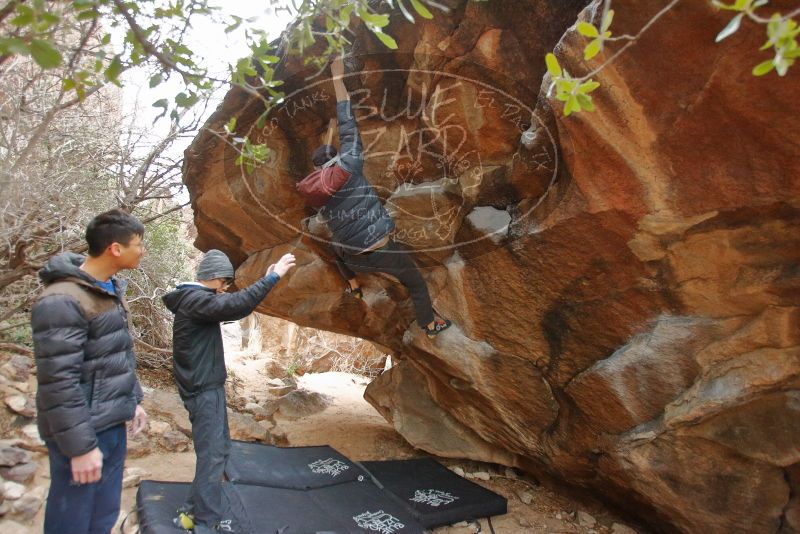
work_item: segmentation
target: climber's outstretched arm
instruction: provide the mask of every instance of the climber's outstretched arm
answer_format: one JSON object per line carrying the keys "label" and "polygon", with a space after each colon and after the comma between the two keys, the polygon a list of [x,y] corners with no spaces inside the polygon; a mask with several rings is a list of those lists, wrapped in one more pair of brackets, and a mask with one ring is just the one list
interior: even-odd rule
{"label": "climber's outstretched arm", "polygon": [[337,100],[336,110],[337,114],[340,144],[339,153],[341,166],[349,172],[361,174],[363,170],[363,149],[357,125],[352,109],[348,93],[343,81],[344,69],[342,57],[338,57],[331,63],[331,73]]}
{"label": "climber's outstretched arm", "polygon": [[343,60],[341,55],[333,60],[331,67],[331,73],[335,91],[337,102],[349,101],[349,95],[343,81],[344,69]]}

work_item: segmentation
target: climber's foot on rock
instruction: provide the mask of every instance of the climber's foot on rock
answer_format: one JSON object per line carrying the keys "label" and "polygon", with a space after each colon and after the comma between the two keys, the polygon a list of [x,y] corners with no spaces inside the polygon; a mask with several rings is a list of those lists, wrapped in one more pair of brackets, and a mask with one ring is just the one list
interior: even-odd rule
{"label": "climber's foot on rock", "polygon": [[363,292],[356,279],[348,280],[348,286],[345,291],[347,293],[360,300],[363,300]]}
{"label": "climber's foot on rock", "polygon": [[449,328],[452,324],[450,320],[444,319],[436,319],[430,323],[423,328],[427,336],[431,339],[435,337],[441,332]]}

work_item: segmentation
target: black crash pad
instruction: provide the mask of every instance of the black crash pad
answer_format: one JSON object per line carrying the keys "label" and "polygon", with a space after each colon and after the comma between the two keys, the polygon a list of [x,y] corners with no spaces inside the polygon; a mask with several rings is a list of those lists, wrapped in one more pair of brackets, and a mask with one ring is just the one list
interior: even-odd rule
{"label": "black crash pad", "polygon": [[366,462],[360,463],[378,482],[383,488],[405,504],[420,523],[427,528],[432,528],[462,521],[500,515],[507,513],[507,502],[505,498],[457,475],[431,458],[409,460]]}
{"label": "black crash pad", "polygon": [[249,442],[233,441],[231,452],[226,468],[226,475],[232,482],[281,488],[298,489],[309,489],[355,481],[364,476],[364,472],[354,463],[331,447],[327,446],[295,447],[283,448]]}
{"label": "black crash pad", "polygon": [[[344,483],[308,491],[239,484],[225,484],[226,520],[232,531],[241,534],[311,534],[315,533],[338,534],[376,533],[381,534],[422,534],[425,528],[411,516],[410,512],[383,492],[369,480]],[[137,501],[141,534],[186,534],[172,524],[172,520],[188,492],[191,484],[183,483],[144,481],[140,484]]]}
{"label": "black crash pad", "polygon": [[[173,523],[178,508],[184,504],[192,484],[186,483],[143,480],[140,484],[137,494],[137,513],[140,532],[147,534],[186,534],[185,530],[177,528]],[[247,522],[247,516],[242,513],[241,504],[237,493],[231,484],[224,484],[223,489],[223,501],[225,505],[225,515],[226,524],[234,532],[250,532],[250,526]]]}

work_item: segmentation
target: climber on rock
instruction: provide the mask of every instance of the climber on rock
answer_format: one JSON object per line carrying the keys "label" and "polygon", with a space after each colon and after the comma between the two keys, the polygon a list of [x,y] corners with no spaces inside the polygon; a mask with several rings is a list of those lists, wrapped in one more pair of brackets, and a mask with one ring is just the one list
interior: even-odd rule
{"label": "climber on rock", "polygon": [[317,210],[331,231],[337,267],[349,285],[348,292],[359,298],[363,297],[355,272],[382,272],[396,277],[409,291],[414,306],[417,323],[431,339],[451,325],[449,320],[436,317],[425,281],[407,250],[393,240],[392,233],[396,226],[363,174],[363,148],[347,90],[343,82],[344,66],[342,58],[338,57],[332,62],[331,73],[337,100],[336,106],[340,144],[340,151],[330,145],[322,145],[315,150],[311,158],[316,170],[297,183],[297,189],[304,198],[307,205]]}

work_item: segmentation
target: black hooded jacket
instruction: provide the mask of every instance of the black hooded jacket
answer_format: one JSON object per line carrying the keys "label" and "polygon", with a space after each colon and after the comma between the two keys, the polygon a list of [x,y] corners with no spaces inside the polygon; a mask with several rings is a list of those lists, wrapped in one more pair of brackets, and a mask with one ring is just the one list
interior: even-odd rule
{"label": "black hooded jacket", "polygon": [[350,100],[338,102],[336,106],[340,141],[339,164],[344,170],[350,173],[350,177],[331,197],[320,211],[332,233],[339,250],[347,254],[356,254],[370,248],[392,231],[395,227],[394,221],[389,215],[372,187],[363,175],[363,148]]}
{"label": "black hooded jacket", "polygon": [[136,406],[142,399],[142,392],[135,374],[135,360],[127,306],[124,299],[125,283],[113,278],[118,294],[110,293],[97,286],[89,274],[79,269],[86,258],[78,254],[64,253],[51,259],[38,274],[46,287],[33,307],[31,317],[38,385],[36,397],[39,433],[45,440],[54,440],[62,453],[69,457],[85,454],[97,446],[96,433],[133,418]]}
{"label": "black hooded jacket", "polygon": [[203,391],[224,385],[227,376],[220,323],[244,318],[254,310],[280,278],[276,273],[271,273],[245,289],[232,293],[217,294],[214,290],[197,283],[182,284],[162,298],[165,304],[175,316],[173,330],[173,371],[180,394],[185,399]]}

